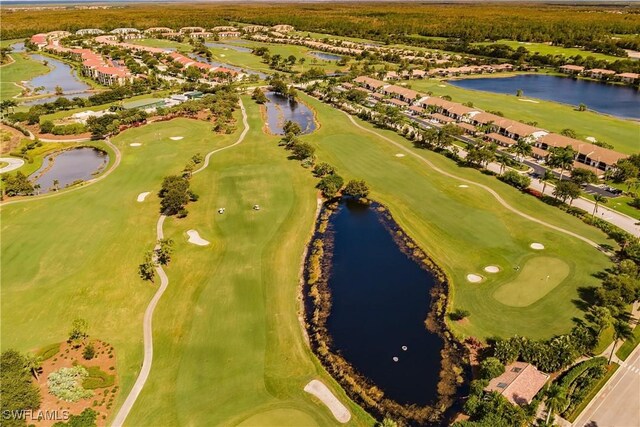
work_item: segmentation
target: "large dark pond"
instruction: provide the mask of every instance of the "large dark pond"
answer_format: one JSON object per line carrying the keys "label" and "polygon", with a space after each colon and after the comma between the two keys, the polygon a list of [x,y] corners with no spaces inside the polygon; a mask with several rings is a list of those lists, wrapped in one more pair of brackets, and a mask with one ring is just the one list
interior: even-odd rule
{"label": "large dark pond", "polygon": [[491,78],[483,78],[452,80],[450,84],[461,88],[516,95],[517,89],[523,89],[525,97],[538,98],[577,106],[581,103],[585,104],[588,109],[624,118],[640,119],[640,93],[632,87],[611,85],[597,82],[563,77],[533,74],[535,75],[520,75],[511,77]]}
{"label": "large dark pond", "polygon": [[302,102],[290,102],[288,98],[279,95],[273,92],[267,92],[266,96],[268,100],[266,104],[267,118],[267,123],[271,133],[280,135],[284,134],[283,127],[286,121],[293,121],[300,125],[303,134],[310,133],[316,129],[316,125],[313,111]]}
{"label": "large dark pond", "polygon": [[45,193],[51,191],[54,186],[54,180],[58,180],[58,188],[62,189],[71,184],[79,180],[86,181],[93,178],[97,172],[101,171],[108,163],[109,158],[107,154],[99,150],[88,147],[84,147],[46,156],[41,167],[31,177],[34,183],[40,185],[40,193]]}
{"label": "large dark pond", "polygon": [[440,352],[443,347],[443,339],[426,329],[425,322],[430,306],[430,289],[436,283],[434,276],[402,252],[383,223],[383,218],[375,208],[353,203],[342,203],[329,222],[334,234],[334,247],[329,284],[332,296],[331,312],[326,324],[335,348],[359,371],[384,391],[386,396],[400,403],[425,405],[434,402],[437,396],[437,386],[441,364]]}

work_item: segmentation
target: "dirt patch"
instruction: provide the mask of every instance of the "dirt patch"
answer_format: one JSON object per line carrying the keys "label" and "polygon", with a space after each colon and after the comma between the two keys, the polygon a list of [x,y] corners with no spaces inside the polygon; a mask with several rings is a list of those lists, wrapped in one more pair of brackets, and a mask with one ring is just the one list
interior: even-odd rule
{"label": "dirt patch", "polygon": [[22,140],[29,137],[24,135],[18,130],[8,126],[4,125],[0,125],[0,154],[6,154],[12,151],[19,146]]}
{"label": "dirt patch", "polygon": [[[108,415],[113,408],[113,404],[119,389],[118,381],[116,373],[116,361],[115,352],[112,346],[100,340],[90,340],[95,349],[95,357],[89,361],[82,357],[85,346],[81,346],[77,349],[65,342],[60,345],[60,350],[54,355],[42,362],[42,368],[37,381],[34,379],[38,386],[42,397],[42,403],[39,409],[44,413],[56,413],[61,415],[66,412],[72,415],[78,415],[85,409],[90,408],[98,413],[96,422],[99,427],[105,426]],[[47,378],[49,374],[63,367],[67,368],[73,366],[74,362],[87,368],[96,367],[109,376],[114,376],[114,383],[106,387],[94,388],[92,397],[82,399],[77,402],[68,402],[62,401],[50,393],[47,384]],[[32,424],[39,427],[48,427],[53,425],[57,420],[32,420],[28,419],[26,424]]]}

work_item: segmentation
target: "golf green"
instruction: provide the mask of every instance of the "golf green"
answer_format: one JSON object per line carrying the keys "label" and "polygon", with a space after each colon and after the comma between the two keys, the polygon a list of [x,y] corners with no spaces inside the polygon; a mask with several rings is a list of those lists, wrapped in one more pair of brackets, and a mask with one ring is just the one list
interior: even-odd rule
{"label": "golf green", "polygon": [[525,307],[530,305],[542,298],[550,292],[564,280],[570,273],[570,268],[568,264],[561,259],[549,257],[537,257],[527,260],[514,280],[504,284],[497,288],[493,295],[496,300],[506,305],[513,307]]}

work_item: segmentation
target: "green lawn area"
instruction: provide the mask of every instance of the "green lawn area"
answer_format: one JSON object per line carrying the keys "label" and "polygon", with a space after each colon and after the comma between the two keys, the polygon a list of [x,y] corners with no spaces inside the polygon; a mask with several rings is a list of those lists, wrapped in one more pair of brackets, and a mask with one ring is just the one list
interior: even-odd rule
{"label": "green lawn area", "polygon": [[[615,61],[623,58],[605,54],[592,52],[576,48],[568,48],[560,46],[553,46],[545,43],[525,42],[520,42],[513,40],[499,40],[494,44],[502,44],[507,45],[515,49],[522,46],[532,53],[538,53],[542,55],[562,55],[568,57],[579,55],[585,58],[591,56],[598,60]],[[479,43],[473,43],[476,45],[488,45],[493,43],[484,42]]]}
{"label": "green lawn area", "polygon": [[576,111],[572,106],[541,100],[536,103],[522,101],[514,95],[499,94],[458,88],[440,80],[432,79],[413,80],[405,82],[413,89],[425,93],[432,92],[435,96],[450,95],[453,101],[462,103],[471,102],[476,107],[492,111],[500,111],[508,118],[525,122],[535,121],[541,127],[554,132],[559,132],[566,128],[575,130],[579,138],[583,139],[590,136],[613,145],[615,149],[623,153],[632,154],[638,152],[638,140],[640,133],[640,124],[634,121],[621,119],[588,111],[582,112]]}
{"label": "green lawn area", "polygon": [[[633,218],[640,220],[640,210],[628,204],[630,202],[634,199],[628,196],[619,196],[614,198],[610,198],[605,206],[627,215]],[[583,193],[583,197],[593,201],[594,199],[593,195],[589,194]],[[601,212],[600,207],[598,212]]]}
{"label": "green lawn area", "polygon": [[28,81],[40,75],[45,74],[50,70],[50,66],[44,66],[41,62],[30,59],[25,53],[12,53],[11,55],[15,62],[0,67],[0,99],[5,100],[20,94],[23,90],[15,84],[24,81]]}
{"label": "green lawn area", "polygon": [[566,279],[570,273],[570,269],[569,265],[559,258],[544,257],[535,257],[527,260],[515,279],[500,286],[493,295],[495,299],[504,304],[513,307],[525,307],[531,305],[545,296]]}
{"label": "green lawn area", "polygon": [[[578,287],[599,285],[592,274],[610,266],[610,262],[602,253],[578,240],[522,218],[503,208],[484,190],[475,187],[459,188],[460,181],[442,176],[412,156],[396,158],[399,149],[387,142],[354,127],[345,115],[315,100],[304,97],[317,112],[322,127],[313,134],[301,138],[316,144],[318,159],[333,164],[346,179],[365,179],[372,189],[371,197],[387,205],[396,220],[421,247],[444,269],[451,283],[452,308],[468,309],[472,315],[463,322],[455,322],[452,327],[461,335],[472,335],[480,337],[523,335],[535,338],[543,338],[567,331],[572,327],[572,318],[583,315],[572,300],[578,299]],[[412,149],[445,171],[490,186],[504,199],[525,213],[581,234],[600,243],[611,242],[599,231],[496,180],[471,169],[458,167],[452,161],[430,151]],[[527,281],[513,267],[524,264],[534,256],[543,256],[559,260],[569,266],[570,272],[568,276],[536,301],[525,307],[508,306],[492,297],[497,289],[514,281],[519,286],[527,286]],[[486,275],[482,283],[469,283],[465,276],[470,273]],[[410,143],[392,132],[378,131],[410,148]],[[498,265],[502,271],[497,274],[485,274],[483,268],[489,265]],[[545,246],[545,251],[535,251],[529,248],[531,242],[542,242]],[[557,268],[540,267],[550,275]],[[368,128],[373,127],[358,121]]]}
{"label": "green lawn area", "polygon": [[624,342],[616,352],[616,356],[622,360],[626,360],[627,358],[640,342],[640,327],[636,324],[633,331],[633,337],[630,339]]}
{"label": "green lawn area", "polygon": [[[313,50],[302,46],[242,40],[242,44],[236,43],[240,40],[222,40],[214,43],[228,44],[232,45],[236,44],[251,49],[258,47],[268,47],[271,55],[278,54],[285,58],[293,55],[297,58],[305,58],[305,62],[303,65],[297,64],[293,67],[294,71],[298,72],[306,70],[312,67],[318,67],[331,72],[345,67],[338,67],[335,62],[322,61],[309,53]],[[217,62],[224,63],[243,68],[272,74],[274,70],[270,69],[268,65],[262,62],[262,58],[252,54],[251,52],[240,52],[230,48],[218,47],[209,47],[213,55],[212,60]],[[133,40],[131,43],[154,47],[165,48],[175,48],[179,51],[184,52],[191,52],[192,46],[186,43],[181,43],[168,40],[152,39]]]}
{"label": "green lawn area", "polygon": [[[193,190],[201,197],[198,202],[188,206],[190,213],[186,219],[169,219],[165,224],[165,235],[177,242],[174,258],[167,271],[171,283],[157,309],[154,321],[156,354],[151,375],[128,421],[129,425],[330,425],[336,423],[329,411],[304,392],[303,387],[311,378],[322,377],[350,408],[354,416],[351,425],[371,425],[371,418],[346,399],[342,392],[322,370],[304,342],[298,315],[297,289],[303,250],[312,230],[316,205],[314,179],[298,162],[287,160],[285,152],[277,144],[278,138],[265,135],[258,107],[248,97],[243,100],[248,111],[251,130],[241,145],[213,155],[209,167],[192,179]],[[187,243],[186,232],[189,228],[197,230],[212,245],[200,247]],[[258,202],[262,209],[258,213],[250,208]],[[219,207],[227,208],[224,216],[217,213]]]}
{"label": "green lawn area", "polygon": [[[80,316],[88,320],[92,336],[113,344],[116,350],[117,364],[122,390],[129,390],[142,363],[142,318],[144,310],[155,289],[138,278],[137,269],[144,252],[153,246],[159,204],[155,193],[159,188],[163,176],[178,172],[193,154],[228,144],[236,136],[213,136],[207,123],[180,119],[130,130],[112,140],[124,153],[120,166],[105,180],[76,191],[50,198],[2,207],[1,245],[2,257],[1,321],[2,349],[13,348],[23,351],[34,350],[52,343],[65,340],[72,320]],[[145,191],[153,192],[144,204],[136,202],[137,195]],[[186,137],[179,144],[168,137],[176,135]],[[129,147],[132,140],[143,143],[142,147]]]}
{"label": "green lawn area", "polygon": [[[190,205],[187,219],[168,219],[164,234],[177,242],[172,263],[167,269],[171,284],[156,310],[154,321],[154,361],[151,376],[128,421],[128,425],[192,424],[197,425],[329,425],[335,422],[327,408],[302,390],[312,378],[321,378],[351,410],[353,426],[371,425],[374,421],[361,409],[349,401],[336,383],[323,370],[306,345],[299,320],[298,281],[304,246],[311,234],[316,206],[316,192],[312,176],[277,146],[277,138],[263,134],[259,107],[246,97],[252,130],[243,144],[213,156],[208,170],[194,177],[193,188],[201,200]],[[233,143],[240,132],[226,136],[213,135],[209,123],[179,119],[128,130],[112,140],[123,152],[122,163],[107,179],[72,193],[2,208],[2,349],[34,350],[65,339],[73,318],[87,318],[91,336],[115,345],[121,391],[114,408],[121,404],[134,381],[142,361],[142,314],[156,287],[140,280],[136,272],[145,250],[153,248],[159,204],[156,194],[163,176],[179,172],[191,156]],[[193,227],[213,244],[205,248],[188,245],[185,232]],[[135,202],[138,193],[152,191],[144,203]],[[228,209],[223,217],[215,212],[221,205]],[[250,208],[257,202],[263,207],[259,213]],[[170,136],[184,136],[182,141],[171,141]],[[142,142],[142,147],[129,147],[130,142]]]}

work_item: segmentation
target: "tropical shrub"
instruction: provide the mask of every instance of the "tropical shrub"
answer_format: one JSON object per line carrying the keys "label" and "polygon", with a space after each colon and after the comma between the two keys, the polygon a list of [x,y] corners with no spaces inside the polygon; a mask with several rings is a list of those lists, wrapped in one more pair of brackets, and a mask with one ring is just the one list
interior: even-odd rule
{"label": "tropical shrub", "polygon": [[81,384],[84,379],[89,375],[86,369],[81,366],[77,365],[70,368],[62,368],[49,374],[47,382],[48,387],[51,394],[64,401],[71,402],[76,402],[81,399],[91,397],[94,393],[89,390],[85,390]]}

